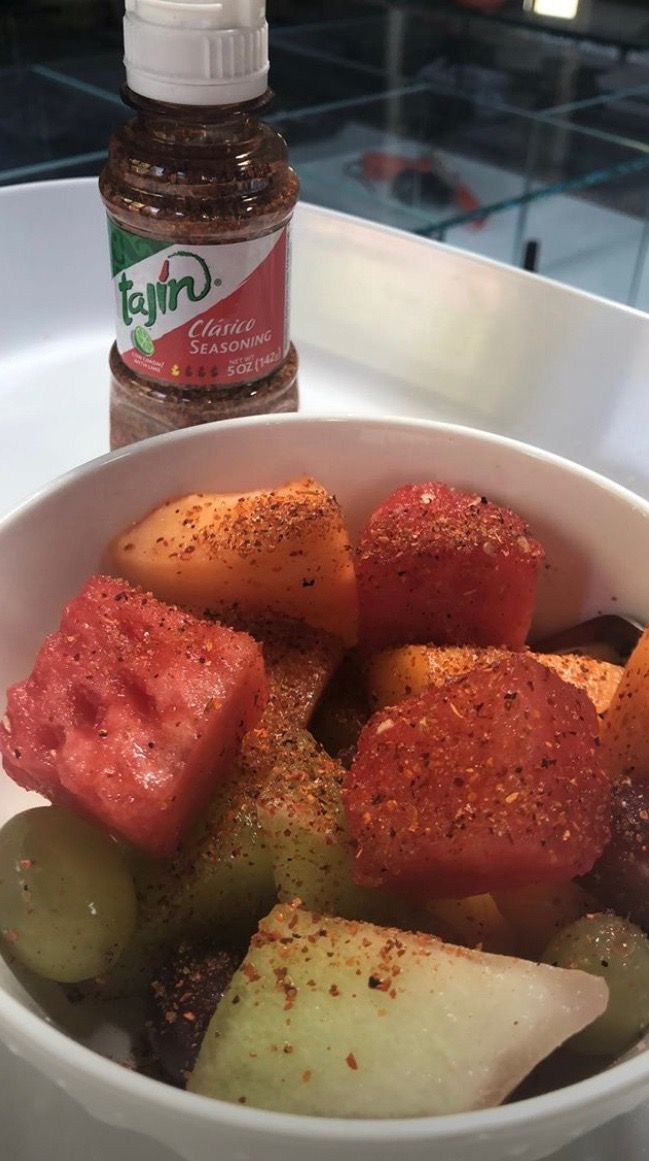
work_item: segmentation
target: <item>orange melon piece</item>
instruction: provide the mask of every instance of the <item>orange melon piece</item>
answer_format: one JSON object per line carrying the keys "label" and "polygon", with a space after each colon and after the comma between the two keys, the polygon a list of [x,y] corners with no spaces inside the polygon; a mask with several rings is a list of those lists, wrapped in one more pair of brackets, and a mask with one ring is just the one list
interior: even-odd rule
{"label": "orange melon piece", "polygon": [[[368,693],[372,707],[377,709],[393,705],[432,686],[436,687],[475,668],[488,666],[507,656],[507,651],[499,647],[412,645],[378,652],[368,660],[366,669]],[[622,666],[576,654],[558,654],[532,653],[535,659],[558,674],[564,680],[585,690],[600,715],[606,711],[621,679]]]}
{"label": "orange melon piece", "polygon": [[602,760],[604,767],[615,781],[626,776],[632,779],[649,777],[649,628],[642,635],[624,668],[621,680],[602,724],[601,736]]}
{"label": "orange melon piece", "polygon": [[519,941],[520,954],[530,959],[538,959],[548,944],[558,932],[586,914],[594,906],[594,901],[579,884],[571,880],[561,883],[549,884],[534,884],[522,887],[515,887],[495,894],[495,904],[514,930]]}
{"label": "orange melon piece", "polygon": [[517,937],[514,929],[499,909],[492,895],[483,894],[461,899],[444,899],[433,900],[427,905],[431,915],[446,924],[452,935],[452,942],[457,942],[469,947],[479,947],[486,951],[508,955],[517,955],[518,945]]}
{"label": "orange melon piece", "polygon": [[428,688],[440,686],[449,680],[479,666],[486,666],[501,659],[506,654],[502,648],[493,646],[482,647],[464,646],[410,645],[376,652],[367,660],[366,671],[367,690],[372,708],[379,709],[396,704],[408,697],[418,695]]}
{"label": "orange melon piece", "polygon": [[291,617],[333,634],[350,646],[357,637],[357,593],[352,551],[340,506],[321,484],[307,477],[273,489],[231,494],[194,494],[168,500],[114,539],[108,549],[110,568],[122,577],[149,590],[163,600],[228,617],[257,619],[274,615]]}

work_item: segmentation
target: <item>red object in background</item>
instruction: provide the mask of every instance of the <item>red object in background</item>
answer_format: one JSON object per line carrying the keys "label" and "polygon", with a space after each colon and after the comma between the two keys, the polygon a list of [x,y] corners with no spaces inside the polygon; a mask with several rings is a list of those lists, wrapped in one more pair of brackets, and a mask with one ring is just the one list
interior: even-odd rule
{"label": "red object in background", "polygon": [[423,173],[432,171],[432,162],[430,158],[414,158],[378,152],[367,152],[360,158],[360,175],[367,180],[374,180],[391,181],[405,169],[408,169]]}
{"label": "red object in background", "polygon": [[[359,160],[347,167],[349,173],[364,182],[392,182],[405,172],[434,175],[439,181],[447,186],[449,194],[448,201],[466,213],[472,213],[480,209],[481,203],[468,186],[458,182],[455,177],[438,158],[433,156],[416,158],[376,151],[368,151],[361,156]],[[468,227],[474,229],[482,229],[487,221],[485,216],[467,223]]]}
{"label": "red object in background", "polygon": [[[479,209],[481,204],[477,198],[468,187],[461,185],[455,188],[454,199],[457,206],[461,209],[467,212],[473,212]],[[486,219],[482,218],[470,223],[475,228],[481,228],[485,223]]]}

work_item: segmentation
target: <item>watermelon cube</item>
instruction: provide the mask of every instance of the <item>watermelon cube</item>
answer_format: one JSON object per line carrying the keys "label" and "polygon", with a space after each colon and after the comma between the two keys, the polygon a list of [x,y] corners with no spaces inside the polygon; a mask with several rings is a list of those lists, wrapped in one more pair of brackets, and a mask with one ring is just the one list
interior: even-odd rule
{"label": "watermelon cube", "polygon": [[414,644],[497,645],[520,650],[529,631],[534,603],[536,577],[543,560],[544,552],[521,517],[477,494],[462,492],[440,482],[399,487],[372,515],[359,540],[356,561],[360,619],[359,642],[366,650]]}
{"label": "watermelon cube", "polygon": [[612,791],[600,757],[597,713],[588,695],[527,654],[511,653],[489,667],[476,669],[374,714],[361,733],[357,753],[342,789],[348,832],[356,848],[354,879],[360,885],[408,890],[427,898],[458,898],[539,884],[560,883],[589,871],[608,842]]}
{"label": "watermelon cube", "polygon": [[243,734],[257,723],[268,696],[261,649],[250,636],[197,618],[164,603],[118,579],[95,575],[65,608],[59,629],[43,642],[31,675],[8,690],[6,712],[0,728],[0,748],[6,772],[18,783],[100,822],[110,831],[153,855],[167,856],[213,796],[216,783],[229,771]]}

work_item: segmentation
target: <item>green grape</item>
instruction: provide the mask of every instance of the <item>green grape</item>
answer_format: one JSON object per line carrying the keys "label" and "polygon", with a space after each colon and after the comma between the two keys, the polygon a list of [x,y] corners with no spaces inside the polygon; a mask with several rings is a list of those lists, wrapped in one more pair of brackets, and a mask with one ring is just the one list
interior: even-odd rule
{"label": "green grape", "polygon": [[631,1045],[649,1025],[649,940],[637,926],[615,915],[609,913],[586,916],[567,926],[552,939],[542,957],[545,962],[563,968],[580,969],[605,980],[609,988],[609,1001],[606,1011],[587,1028],[569,1041],[567,1047],[581,1054],[592,1055],[618,1054]]}
{"label": "green grape", "polygon": [[13,955],[26,966],[45,978],[63,982],[76,982],[102,974],[114,963],[132,936],[135,927],[137,906],[132,877],[118,844],[97,827],[59,806],[35,807],[13,817],[0,831],[0,930]]}

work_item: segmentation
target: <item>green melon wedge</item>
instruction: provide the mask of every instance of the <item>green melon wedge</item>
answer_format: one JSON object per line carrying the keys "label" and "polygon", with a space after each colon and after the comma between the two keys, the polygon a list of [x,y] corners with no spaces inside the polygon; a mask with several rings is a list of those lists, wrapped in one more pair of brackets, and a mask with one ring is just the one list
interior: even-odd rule
{"label": "green melon wedge", "polygon": [[353,856],[346,831],[340,793],[345,770],[338,761],[330,757],[308,732],[304,731],[295,737],[295,745],[280,754],[256,804],[261,830],[272,864],[278,900],[284,902],[299,897],[305,907],[326,914],[408,927],[414,922],[424,923],[432,918],[389,891],[358,886],[352,879]]}
{"label": "green melon wedge", "polygon": [[317,915],[295,904],[276,906],[262,923],[209,1026],[189,1086],[192,1091],[239,1104],[294,1113],[338,1117],[394,1118],[453,1113],[499,1104],[541,1059],[605,1011],[608,992],[604,982],[588,974],[450,946],[434,937]]}
{"label": "green melon wedge", "polygon": [[184,839],[172,860],[154,860],[132,854],[138,909],[138,924],[133,938],[115,967],[105,979],[86,985],[85,992],[109,998],[127,996],[144,991],[168,949],[184,940],[232,942],[245,947],[258,922],[276,900],[270,849],[257,817],[256,799],[268,780],[272,768],[280,759],[286,778],[290,779],[294,759],[299,769],[302,754],[316,745],[303,728],[339,659],[342,647],[336,638],[307,626],[276,619],[251,625],[235,622],[238,628],[250,628],[262,645],[269,684],[269,701],[259,725],[245,737],[240,758],[230,776],[219,785],[209,810]]}

